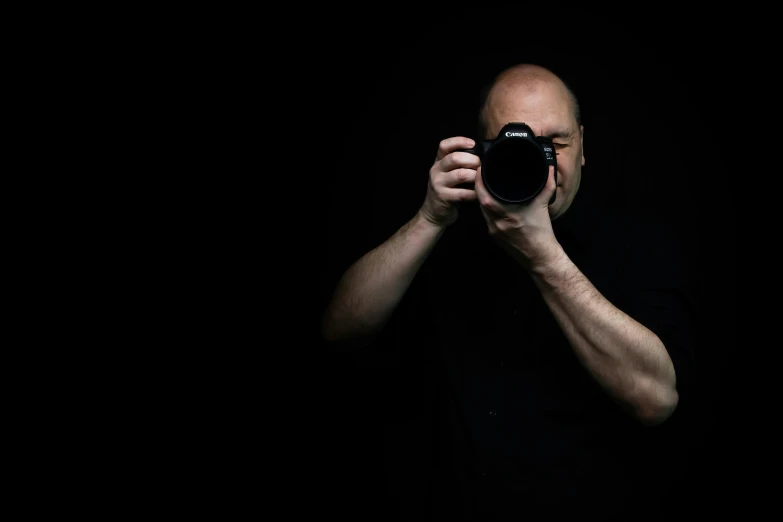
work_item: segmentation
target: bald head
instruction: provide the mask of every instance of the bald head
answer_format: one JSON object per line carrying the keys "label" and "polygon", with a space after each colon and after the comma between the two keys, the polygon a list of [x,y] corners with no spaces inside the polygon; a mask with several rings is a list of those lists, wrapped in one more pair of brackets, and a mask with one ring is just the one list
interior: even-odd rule
{"label": "bald head", "polygon": [[553,113],[568,112],[566,116],[572,118],[576,128],[581,127],[581,116],[578,102],[572,90],[556,75],[548,69],[534,64],[520,64],[508,68],[501,72],[484,92],[479,117],[479,135],[483,138],[494,138],[495,134],[504,124],[514,120],[511,115],[519,114],[519,110],[523,105],[528,111]]}
{"label": "bald head", "polygon": [[536,135],[550,138],[557,155],[556,199],[549,207],[550,219],[557,219],[567,211],[579,190],[581,179],[581,170],[585,163],[583,136],[584,131],[581,121],[577,100],[570,88],[553,72],[541,66],[529,64],[521,64],[509,68],[500,73],[485,91],[479,119],[479,139],[495,139],[502,128],[512,122],[525,123]]}

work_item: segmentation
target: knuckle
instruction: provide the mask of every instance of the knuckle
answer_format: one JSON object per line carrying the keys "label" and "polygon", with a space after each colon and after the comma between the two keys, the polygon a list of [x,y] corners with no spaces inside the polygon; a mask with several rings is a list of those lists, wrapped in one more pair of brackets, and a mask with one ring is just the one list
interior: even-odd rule
{"label": "knuckle", "polygon": [[461,162],[464,167],[475,169],[480,165],[479,158],[472,154],[468,153],[463,153],[461,156]]}
{"label": "knuckle", "polygon": [[445,156],[440,159],[436,161],[432,168],[439,172],[442,172],[446,170],[446,165],[448,165],[449,161],[449,156]]}

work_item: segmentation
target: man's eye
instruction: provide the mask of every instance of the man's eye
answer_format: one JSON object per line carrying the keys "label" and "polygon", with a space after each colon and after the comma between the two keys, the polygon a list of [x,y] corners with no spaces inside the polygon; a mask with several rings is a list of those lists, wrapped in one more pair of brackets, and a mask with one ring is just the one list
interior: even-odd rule
{"label": "man's eye", "polygon": [[567,145],[568,144],[562,143],[553,143],[554,146],[559,147],[563,147]]}

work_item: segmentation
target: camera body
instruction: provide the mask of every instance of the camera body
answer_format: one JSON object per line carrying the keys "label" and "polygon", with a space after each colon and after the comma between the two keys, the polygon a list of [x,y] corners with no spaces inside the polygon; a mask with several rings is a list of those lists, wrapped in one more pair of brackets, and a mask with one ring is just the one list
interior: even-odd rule
{"label": "camera body", "polygon": [[[481,159],[482,169],[482,179],[489,193],[498,200],[506,203],[517,204],[526,202],[536,197],[545,187],[548,177],[548,170],[550,165],[554,166],[555,182],[557,178],[557,162],[553,143],[551,138],[535,135],[531,128],[523,122],[510,122],[502,128],[495,139],[477,141],[476,147],[460,150],[476,155]],[[552,194],[549,204],[554,202],[556,194]]]}

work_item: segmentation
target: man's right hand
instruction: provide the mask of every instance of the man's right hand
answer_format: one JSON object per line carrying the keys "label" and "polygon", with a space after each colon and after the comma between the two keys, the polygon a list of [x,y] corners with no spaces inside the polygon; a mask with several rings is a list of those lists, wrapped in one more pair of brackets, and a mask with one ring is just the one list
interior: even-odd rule
{"label": "man's right hand", "polygon": [[322,336],[332,346],[342,345],[350,350],[363,346],[385,327],[445,228],[455,222],[458,216],[458,202],[477,200],[475,189],[455,188],[461,184],[475,184],[480,161],[477,156],[459,150],[474,147],[473,140],[463,137],[453,137],[440,142],[435,162],[430,170],[427,195],[419,211],[391,237],[363,256],[349,267],[338,282],[322,319]]}
{"label": "man's right hand", "polygon": [[426,219],[437,226],[445,227],[454,223],[458,216],[458,203],[466,201],[472,201],[476,199],[475,190],[463,188],[454,188],[458,185],[466,183],[471,184],[475,183],[477,170],[480,165],[480,159],[475,155],[465,152],[459,152],[459,149],[465,149],[472,148],[475,144],[474,140],[464,137],[452,137],[440,142],[435,162],[430,170],[428,187],[425,200],[419,212]]}

